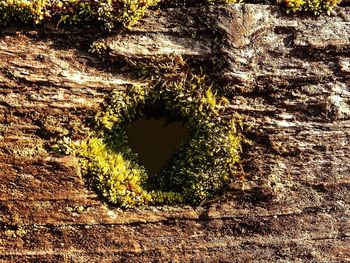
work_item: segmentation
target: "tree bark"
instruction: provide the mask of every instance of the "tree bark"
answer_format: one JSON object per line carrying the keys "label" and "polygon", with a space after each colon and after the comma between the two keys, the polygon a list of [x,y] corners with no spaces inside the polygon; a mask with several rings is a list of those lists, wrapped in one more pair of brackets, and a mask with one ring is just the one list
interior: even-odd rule
{"label": "tree bark", "polygon": [[[275,6],[246,4],[229,6],[174,8],[151,11],[135,28],[106,35],[95,28],[71,29],[57,29],[50,27],[22,29],[13,27],[0,30],[0,259],[6,261],[30,262],[35,260],[86,262],[132,261],[139,262],[175,260],[181,262],[299,262],[350,262],[350,86],[350,7],[337,8],[330,17],[303,17],[286,16]],[[67,136],[75,140],[84,139],[90,122],[112,90],[146,81],[137,77],[123,64],[126,59],[159,61],[170,55],[180,55],[204,68],[221,83],[226,85],[230,100],[226,110],[239,113],[243,117],[245,128],[244,135],[253,142],[243,148],[241,176],[247,178],[231,185],[225,198],[200,207],[168,207],[126,210],[110,207],[100,201],[95,192],[88,190],[81,177],[74,157],[57,155],[46,150],[45,145],[53,138]],[[87,51],[93,41],[103,42],[108,49],[111,62],[107,68],[105,63]]]}

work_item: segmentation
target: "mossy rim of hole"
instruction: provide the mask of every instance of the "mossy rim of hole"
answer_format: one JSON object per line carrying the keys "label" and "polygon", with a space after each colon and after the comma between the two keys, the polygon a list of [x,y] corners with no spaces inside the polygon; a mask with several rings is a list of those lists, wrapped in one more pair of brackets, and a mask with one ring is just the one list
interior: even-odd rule
{"label": "mossy rim of hole", "polygon": [[[188,79],[176,80],[169,86],[158,85],[151,87],[134,85],[123,90],[114,91],[106,109],[95,117],[97,128],[92,136],[78,145],[76,153],[80,160],[81,172],[90,187],[96,190],[102,198],[111,204],[121,207],[132,207],[144,205],[167,205],[184,203],[193,205],[197,205],[222,193],[223,189],[235,176],[235,166],[239,159],[242,137],[236,130],[235,116],[231,114],[223,114],[224,108],[222,104],[225,99],[217,97],[210,86],[208,87],[200,76],[193,76]],[[136,154],[132,151],[128,145],[125,127],[133,121],[142,117],[144,108],[155,102],[161,104],[167,115],[185,121],[191,133],[178,148],[166,166],[159,175],[153,177],[149,176],[144,168],[138,163]]]}

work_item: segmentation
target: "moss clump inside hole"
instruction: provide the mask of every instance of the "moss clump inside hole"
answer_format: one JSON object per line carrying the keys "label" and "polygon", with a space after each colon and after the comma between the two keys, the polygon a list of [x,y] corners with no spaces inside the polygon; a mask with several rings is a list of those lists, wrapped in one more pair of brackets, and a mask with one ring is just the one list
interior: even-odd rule
{"label": "moss clump inside hole", "polygon": [[[122,207],[130,207],[142,205],[186,203],[196,205],[211,198],[220,193],[235,175],[235,166],[239,159],[241,136],[237,133],[235,125],[235,116],[231,114],[224,114],[224,98],[218,98],[210,85],[207,85],[203,76],[187,75],[184,79],[176,76],[162,84],[147,86],[136,86],[128,87],[123,90],[114,91],[107,108],[97,116],[97,130],[88,140],[82,142],[78,148],[77,153],[80,159],[82,173],[89,183],[107,202]],[[148,105],[160,105],[165,116],[185,121],[190,131],[165,166],[156,176],[148,173],[138,160],[137,155],[129,146],[126,130],[129,124],[143,117]]]}

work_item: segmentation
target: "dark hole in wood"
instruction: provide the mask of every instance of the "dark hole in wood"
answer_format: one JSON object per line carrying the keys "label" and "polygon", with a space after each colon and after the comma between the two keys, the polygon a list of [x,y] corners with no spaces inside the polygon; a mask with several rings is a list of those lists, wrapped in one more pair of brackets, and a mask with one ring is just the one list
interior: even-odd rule
{"label": "dark hole in wood", "polygon": [[126,132],[128,139],[129,145],[134,152],[138,154],[140,163],[145,167],[150,175],[155,175],[161,171],[162,167],[164,167],[183,139],[185,139],[189,133],[188,128],[180,121],[168,120],[164,117],[160,118],[143,118],[133,122],[127,127]]}

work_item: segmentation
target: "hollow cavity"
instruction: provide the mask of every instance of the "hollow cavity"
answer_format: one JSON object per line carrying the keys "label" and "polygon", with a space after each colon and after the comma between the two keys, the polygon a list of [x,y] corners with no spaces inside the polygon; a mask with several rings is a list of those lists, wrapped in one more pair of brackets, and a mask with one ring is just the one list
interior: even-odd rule
{"label": "hollow cavity", "polygon": [[188,128],[181,122],[175,121],[168,122],[165,118],[144,118],[133,122],[127,127],[126,132],[128,139],[129,145],[134,152],[138,154],[140,163],[146,168],[150,175],[154,175],[160,172],[162,168],[166,165],[171,156],[179,145],[183,139],[185,139],[189,132]]}

